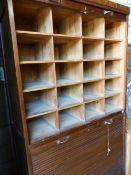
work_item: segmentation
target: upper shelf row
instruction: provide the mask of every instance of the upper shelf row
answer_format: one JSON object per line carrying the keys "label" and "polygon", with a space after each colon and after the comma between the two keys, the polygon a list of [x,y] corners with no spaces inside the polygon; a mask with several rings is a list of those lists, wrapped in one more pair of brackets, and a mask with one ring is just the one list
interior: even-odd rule
{"label": "upper shelf row", "polygon": [[37,42],[32,41],[30,37],[30,40],[28,37],[24,37],[24,41],[18,39],[18,44],[20,60],[22,64],[27,63],[27,61],[31,62],[32,61],[37,61],[41,62],[44,61],[54,61],[52,60],[61,61],[73,61],[86,60],[90,61],[93,60],[110,59],[121,59],[123,58],[123,54],[124,53],[120,52],[122,46],[122,42],[115,42],[106,44],[104,41],[90,41],[92,42],[85,41],[81,39],[69,40],[54,38],[54,41],[52,37],[47,37],[44,39]]}
{"label": "upper shelf row", "polygon": [[36,9],[34,9],[27,7],[24,10],[20,9],[18,12],[17,8],[13,11],[15,11],[15,20],[16,28],[17,30],[32,31],[43,33],[51,33],[68,35],[77,36],[83,36],[104,38],[115,39],[121,39],[122,33],[122,24],[124,24],[120,21],[117,21],[113,22],[106,19],[102,17],[94,17],[90,15],[86,15],[74,12],[69,10],[69,12],[68,12],[61,8],[56,10],[55,8],[47,7]]}

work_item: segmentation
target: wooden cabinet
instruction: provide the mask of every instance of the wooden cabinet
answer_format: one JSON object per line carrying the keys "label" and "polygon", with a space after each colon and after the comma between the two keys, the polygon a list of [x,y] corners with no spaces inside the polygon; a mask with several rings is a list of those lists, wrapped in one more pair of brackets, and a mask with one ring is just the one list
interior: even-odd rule
{"label": "wooden cabinet", "polygon": [[120,114],[125,108],[126,78],[126,58],[127,36],[127,17],[129,13],[129,8],[110,2],[95,2],[95,0],[85,1],[67,1],[21,0],[6,0],[2,18],[2,34],[6,73],[10,98],[10,103],[13,115],[14,129],[14,136],[20,139],[15,141],[17,146],[23,155],[21,161],[27,169],[27,174],[55,175],[74,174],[84,175],[103,174],[110,175],[116,172],[115,175],[122,173],[123,159],[123,136],[124,114]]}

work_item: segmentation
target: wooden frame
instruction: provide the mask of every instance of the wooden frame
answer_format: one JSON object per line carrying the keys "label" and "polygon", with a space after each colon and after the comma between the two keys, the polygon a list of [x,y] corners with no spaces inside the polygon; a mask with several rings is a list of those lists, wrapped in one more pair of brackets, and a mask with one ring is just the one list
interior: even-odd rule
{"label": "wooden frame", "polygon": [[[16,92],[10,86],[10,92],[17,97],[16,103],[19,110],[15,114],[21,118],[21,125],[20,129],[22,133],[28,165],[27,170],[30,175],[33,174],[31,149],[41,145],[48,139],[68,130],[107,116],[125,109],[125,96],[126,88],[124,88],[126,81],[126,63],[127,21],[126,15],[129,13],[128,9],[123,10],[121,13],[117,13],[116,5],[103,5],[108,9],[113,9],[113,16],[109,14],[104,14],[105,10],[96,7],[97,3],[95,2],[94,6],[89,6],[90,2],[80,1],[76,3],[65,0],[63,4],[59,3],[40,0],[36,1],[21,0],[19,3],[17,0],[7,0],[6,5],[7,15],[2,22],[9,21],[6,25],[10,32],[8,38],[10,41],[9,55],[5,52],[6,62],[8,66],[11,64],[13,72],[7,67],[7,73],[8,77],[13,74],[13,82],[15,82]],[[67,105],[61,104],[61,96],[66,97]],[[88,93],[97,95],[90,99],[85,97]],[[108,89],[115,91],[112,93],[107,93]],[[45,101],[49,103],[49,108],[45,106]],[[39,132],[35,133],[40,128],[44,133]],[[4,49],[8,45],[5,40]],[[31,104],[37,101],[39,102],[34,105]],[[11,60],[6,59],[11,55]],[[6,35],[3,31],[3,35],[6,39]],[[16,107],[12,104],[14,111]],[[24,18],[28,16],[26,20]],[[38,108],[42,106],[40,110]]]}
{"label": "wooden frame", "polygon": [[[88,15],[76,12],[70,9],[57,8],[57,7],[44,4],[40,7],[39,3],[34,5],[32,1],[30,6],[21,5],[15,1],[14,6],[14,14],[16,26],[16,32],[18,40],[18,45],[19,57],[21,66],[20,66],[23,84],[24,94],[25,107],[28,118],[38,117],[46,113],[54,111],[59,115],[59,110],[69,111],[73,111],[74,105],[76,110],[78,105],[82,105],[88,109],[88,104],[90,101],[89,108],[92,106],[99,109],[99,104],[102,104],[102,114],[107,111],[106,105],[110,100],[113,105],[117,99],[116,95],[120,94],[118,99],[122,100],[124,93],[122,89],[114,89],[122,83],[124,72],[123,73],[124,63],[122,60],[124,56],[124,52],[118,52],[122,49],[125,38],[123,32],[125,22],[119,19],[113,19],[102,16],[103,17],[98,17],[94,14]],[[49,100],[49,108],[45,106],[44,101],[37,100],[42,104],[34,105],[33,110],[39,113],[34,113],[27,110],[30,106],[26,101],[30,101],[31,105],[39,93],[38,99],[42,96],[46,102]],[[37,106],[40,107],[40,105],[45,109],[41,111],[37,110]],[[21,6],[21,10],[17,11],[19,6]],[[28,15],[27,21],[23,19]],[[113,91],[115,92],[109,93],[109,89]],[[97,106],[95,101],[99,100]],[[88,113],[83,117],[86,119]],[[41,95],[45,93],[48,96]],[[52,108],[51,107],[50,104],[54,104]],[[50,93],[51,95],[54,98],[50,98]],[[123,105],[120,109],[124,109]],[[75,97],[74,93],[78,94]],[[36,20],[32,20],[33,17]],[[24,24],[28,22],[28,25]],[[120,110],[119,106],[117,110]]]}

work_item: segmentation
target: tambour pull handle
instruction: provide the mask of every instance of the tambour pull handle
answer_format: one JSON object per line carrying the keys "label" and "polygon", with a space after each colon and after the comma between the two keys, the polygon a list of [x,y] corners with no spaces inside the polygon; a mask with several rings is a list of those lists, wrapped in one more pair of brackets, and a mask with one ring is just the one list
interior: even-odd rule
{"label": "tambour pull handle", "polygon": [[80,12],[86,15],[86,14],[93,13],[95,11],[93,10],[88,10],[86,6],[84,6],[86,7],[82,10]]}
{"label": "tambour pull handle", "polygon": [[63,144],[69,141],[70,140],[70,136],[65,136],[67,137],[64,137],[56,141],[57,144]]}
{"label": "tambour pull handle", "polygon": [[104,11],[104,15],[108,15],[113,16],[114,14],[114,12],[113,11],[105,10]]}
{"label": "tambour pull handle", "polygon": [[52,2],[58,4],[62,4],[63,2],[63,0],[49,0]]}
{"label": "tambour pull handle", "polygon": [[104,122],[105,125],[111,125],[113,123],[112,119],[109,120]]}

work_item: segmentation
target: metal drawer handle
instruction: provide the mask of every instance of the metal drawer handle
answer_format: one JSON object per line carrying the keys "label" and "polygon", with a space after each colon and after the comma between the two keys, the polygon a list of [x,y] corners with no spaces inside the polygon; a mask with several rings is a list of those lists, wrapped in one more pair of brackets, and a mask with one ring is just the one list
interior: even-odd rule
{"label": "metal drawer handle", "polygon": [[104,122],[105,125],[111,125],[113,122],[113,120],[111,119],[109,120]]}
{"label": "metal drawer handle", "polygon": [[67,142],[68,140],[69,142],[70,136],[67,136],[62,138],[61,139],[56,141],[57,144],[63,144]]}
{"label": "metal drawer handle", "polygon": [[114,15],[114,12],[110,11],[104,10],[104,15],[107,15],[108,14],[112,16]]}
{"label": "metal drawer handle", "polygon": [[95,12],[93,11],[95,10],[91,10],[89,11],[86,6],[85,6],[84,10],[81,10],[80,12],[86,15],[87,14]]}
{"label": "metal drawer handle", "polygon": [[58,4],[62,4],[63,2],[63,0],[49,0],[52,2]]}

